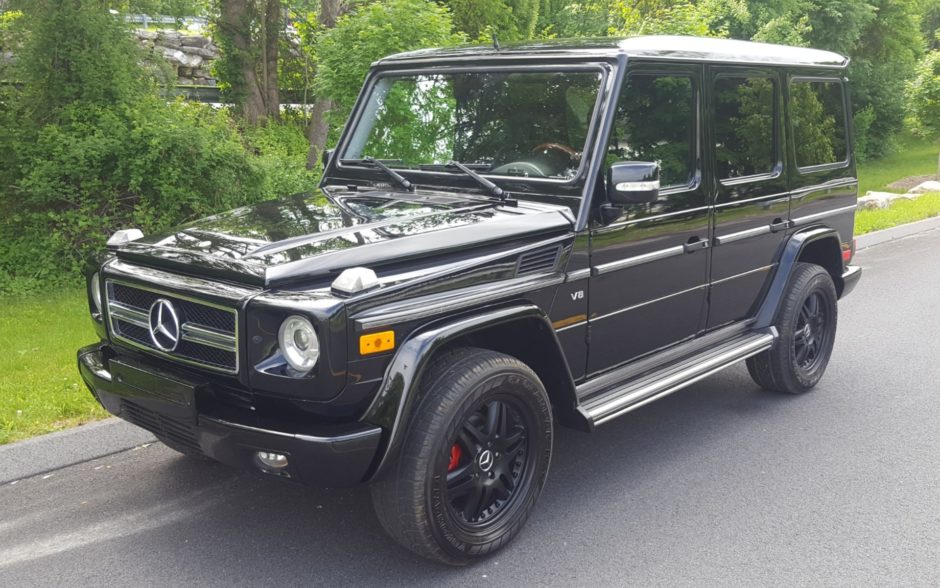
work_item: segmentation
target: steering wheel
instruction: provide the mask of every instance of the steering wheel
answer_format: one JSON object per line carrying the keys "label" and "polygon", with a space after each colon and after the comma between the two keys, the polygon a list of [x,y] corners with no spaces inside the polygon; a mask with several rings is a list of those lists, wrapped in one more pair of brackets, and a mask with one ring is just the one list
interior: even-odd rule
{"label": "steering wheel", "polygon": [[552,142],[547,142],[534,147],[532,151],[535,154],[540,154],[546,151],[555,151],[566,156],[573,161],[580,159],[580,155],[576,150],[569,146],[560,143]]}

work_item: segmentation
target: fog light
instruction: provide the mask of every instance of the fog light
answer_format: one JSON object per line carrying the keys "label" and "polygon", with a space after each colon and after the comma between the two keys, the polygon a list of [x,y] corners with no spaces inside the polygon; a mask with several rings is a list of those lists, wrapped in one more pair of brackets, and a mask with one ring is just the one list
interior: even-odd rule
{"label": "fog light", "polygon": [[288,459],[286,455],[271,452],[259,451],[255,453],[258,461],[264,468],[275,471],[284,470],[288,465]]}

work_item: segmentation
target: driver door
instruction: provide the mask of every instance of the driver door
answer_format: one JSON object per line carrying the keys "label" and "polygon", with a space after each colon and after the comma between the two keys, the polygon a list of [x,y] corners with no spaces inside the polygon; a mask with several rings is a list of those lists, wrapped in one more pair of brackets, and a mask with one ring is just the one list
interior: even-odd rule
{"label": "driver door", "polygon": [[661,163],[661,189],[659,199],[654,203],[626,205],[616,221],[604,226],[595,219],[591,227],[590,340],[588,373],[600,372],[693,337],[702,329],[708,284],[707,264],[709,220],[707,195],[701,181],[701,140],[702,66],[658,65],[632,66],[624,82],[608,147],[606,165],[616,161],[645,161]]}

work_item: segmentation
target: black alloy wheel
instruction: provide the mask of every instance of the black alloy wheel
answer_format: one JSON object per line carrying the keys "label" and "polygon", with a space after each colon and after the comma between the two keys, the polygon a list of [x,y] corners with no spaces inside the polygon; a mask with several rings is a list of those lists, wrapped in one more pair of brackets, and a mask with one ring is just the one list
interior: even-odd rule
{"label": "black alloy wheel", "polygon": [[747,360],[748,371],[757,384],[768,390],[793,394],[803,393],[813,388],[823,376],[833,350],[837,324],[837,293],[832,278],[824,268],[814,264],[798,263],[792,272],[774,324],[780,337],[772,348]]}
{"label": "black alloy wheel", "polygon": [[496,397],[483,404],[465,418],[450,449],[444,482],[444,492],[456,521],[470,531],[483,529],[492,524],[511,506],[514,499],[525,492],[516,492],[520,485],[531,482],[526,475],[528,463],[528,427],[511,398]]}
{"label": "black alloy wheel", "polygon": [[793,354],[798,367],[802,370],[809,372],[815,368],[823,358],[821,352],[823,343],[826,339],[828,325],[826,321],[825,303],[822,299],[822,295],[818,292],[812,292],[801,307],[793,338]]}
{"label": "black alloy wheel", "polygon": [[406,437],[392,468],[371,486],[374,506],[382,526],[399,544],[424,557],[451,565],[463,565],[486,556],[507,545],[522,529],[538,498],[548,474],[552,450],[553,420],[549,397],[537,375],[521,361],[506,355],[477,348],[463,348],[441,353],[422,378],[420,405],[414,409]]}

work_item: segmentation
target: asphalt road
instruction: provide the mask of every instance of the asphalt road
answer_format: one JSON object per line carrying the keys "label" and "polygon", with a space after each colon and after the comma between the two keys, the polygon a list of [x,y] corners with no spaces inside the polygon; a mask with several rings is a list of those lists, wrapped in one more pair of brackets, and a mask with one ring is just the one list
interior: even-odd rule
{"label": "asphalt road", "polygon": [[758,391],[741,365],[604,426],[593,435],[561,430],[550,477],[535,514],[517,541],[493,558],[468,568],[452,569],[421,561],[386,539],[372,511],[367,489],[317,491],[182,458],[160,445],[152,445],[0,487],[0,586],[359,585],[830,585],[940,585],[940,250],[940,229],[862,251],[857,259],[866,269],[858,289],[841,304],[837,348],[825,379],[815,391],[802,397],[782,397]]}

